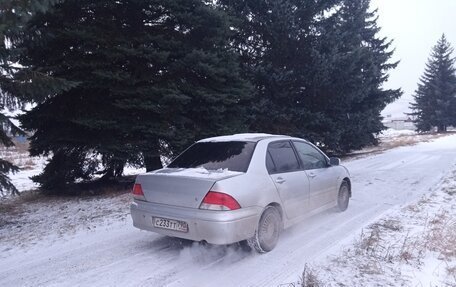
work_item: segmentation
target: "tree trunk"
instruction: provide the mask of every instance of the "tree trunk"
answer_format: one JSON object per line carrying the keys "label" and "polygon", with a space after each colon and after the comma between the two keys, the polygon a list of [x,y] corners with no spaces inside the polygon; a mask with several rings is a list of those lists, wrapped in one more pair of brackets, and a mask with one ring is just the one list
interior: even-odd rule
{"label": "tree trunk", "polygon": [[147,173],[148,172],[154,170],[159,169],[163,167],[161,161],[160,156],[147,156],[145,153],[144,156],[144,161]]}
{"label": "tree trunk", "polygon": [[126,161],[120,160],[114,160],[110,162],[109,161],[109,165],[101,179],[104,180],[108,181],[122,176],[125,164],[126,164]]}
{"label": "tree trunk", "polygon": [[438,128],[437,132],[440,133],[445,133],[447,130],[447,126],[445,125],[439,125]]}

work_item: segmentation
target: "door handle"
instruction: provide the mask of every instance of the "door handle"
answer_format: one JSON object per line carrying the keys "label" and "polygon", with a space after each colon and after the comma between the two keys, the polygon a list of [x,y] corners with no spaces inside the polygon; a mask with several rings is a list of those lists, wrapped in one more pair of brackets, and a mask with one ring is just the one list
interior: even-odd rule
{"label": "door handle", "polygon": [[311,178],[317,177],[316,176],[316,174],[314,173],[310,173],[307,175]]}
{"label": "door handle", "polygon": [[275,181],[280,184],[284,183],[286,180],[281,177],[278,177]]}

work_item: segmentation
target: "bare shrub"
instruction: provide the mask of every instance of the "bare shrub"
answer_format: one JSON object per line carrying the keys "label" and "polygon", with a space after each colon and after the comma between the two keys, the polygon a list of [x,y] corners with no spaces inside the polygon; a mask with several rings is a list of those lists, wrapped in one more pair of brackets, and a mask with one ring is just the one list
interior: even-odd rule
{"label": "bare shrub", "polygon": [[452,266],[448,266],[447,269],[446,267],[447,273],[449,276],[450,277],[454,279],[454,282],[456,282],[456,265]]}
{"label": "bare shrub", "polygon": [[303,271],[302,276],[301,287],[319,287],[324,286],[323,283],[319,280],[317,275],[315,271],[306,264]]}
{"label": "bare shrub", "polygon": [[359,239],[355,244],[356,247],[355,252],[362,254],[365,253],[372,253],[372,254],[376,252],[379,246],[378,244],[380,240],[380,229],[378,225],[374,224],[375,225],[371,225],[370,230],[367,234],[363,231],[362,231]]}
{"label": "bare shrub", "polygon": [[446,187],[445,192],[448,194],[452,196],[456,195],[456,186],[452,186],[447,188]]}
{"label": "bare shrub", "polygon": [[366,275],[373,275],[382,274],[383,272],[382,266],[381,266],[380,262],[375,260],[370,260],[372,261],[367,261],[364,263],[360,264],[360,265],[358,268],[361,274]]}
{"label": "bare shrub", "polygon": [[402,231],[403,228],[399,220],[391,219],[387,219],[373,225],[378,225],[376,226],[381,227],[394,231]]}
{"label": "bare shrub", "polygon": [[430,225],[431,225],[426,234],[425,239],[425,244],[428,249],[436,252],[440,253],[443,258],[449,260],[452,258],[456,258],[456,220],[448,216],[448,211],[444,210],[439,213],[435,215],[433,219],[429,221]]}
{"label": "bare shrub", "polygon": [[415,212],[413,213],[418,213],[420,210],[419,206],[416,204],[411,204],[413,205],[408,205],[405,209],[406,211]]}
{"label": "bare shrub", "polygon": [[399,241],[391,242],[391,235],[394,233],[398,233],[403,231],[403,227],[399,220],[390,218],[373,224],[369,227],[368,232],[362,231],[360,237],[355,243],[354,255],[368,256],[370,260],[367,264],[360,266],[360,269],[367,274],[381,274],[381,262],[393,263],[403,261],[410,263],[414,260],[419,266],[424,253],[419,251],[420,247],[419,239],[415,237],[410,237],[408,232],[405,237]]}

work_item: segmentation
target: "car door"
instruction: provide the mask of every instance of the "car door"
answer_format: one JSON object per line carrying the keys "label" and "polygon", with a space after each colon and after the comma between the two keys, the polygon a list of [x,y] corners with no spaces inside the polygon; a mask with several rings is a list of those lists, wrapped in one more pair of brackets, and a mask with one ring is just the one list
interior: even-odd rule
{"label": "car door", "polygon": [[312,145],[303,141],[293,141],[293,143],[303,168],[307,174],[310,184],[310,209],[313,210],[335,201],[335,192],[337,192],[337,172],[335,168],[329,165],[328,159],[322,152]]}
{"label": "car door", "polygon": [[291,219],[299,216],[305,213],[309,207],[309,180],[305,172],[302,170],[298,159],[290,141],[286,140],[287,141],[278,141],[270,143],[268,146],[266,158],[266,166],[271,177],[276,187],[282,202],[283,208],[287,218]]}

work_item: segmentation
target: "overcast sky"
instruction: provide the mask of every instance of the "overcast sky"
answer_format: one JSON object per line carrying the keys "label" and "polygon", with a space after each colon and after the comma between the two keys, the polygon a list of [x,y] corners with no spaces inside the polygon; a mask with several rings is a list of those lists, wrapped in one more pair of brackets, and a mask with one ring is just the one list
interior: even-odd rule
{"label": "overcast sky", "polygon": [[[398,88],[402,88],[404,92],[403,97],[392,104],[385,109],[382,114],[385,116],[391,113],[393,117],[402,116],[404,111],[406,111],[409,102],[413,100],[412,95],[416,89],[419,78],[424,73],[424,68],[432,48],[444,32],[452,47],[456,47],[456,0],[372,0],[372,8],[378,8],[378,13],[379,17],[378,24],[382,28],[381,35],[394,40],[393,45],[396,51],[393,59],[401,61],[399,65],[394,71],[390,72],[390,78],[385,87]],[[452,57],[456,57],[455,53]]]}

